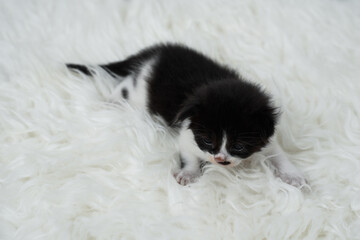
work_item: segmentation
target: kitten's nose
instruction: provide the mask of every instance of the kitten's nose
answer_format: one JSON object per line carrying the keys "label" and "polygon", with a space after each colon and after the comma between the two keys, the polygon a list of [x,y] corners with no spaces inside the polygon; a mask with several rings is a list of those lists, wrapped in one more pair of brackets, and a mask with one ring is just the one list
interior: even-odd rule
{"label": "kitten's nose", "polygon": [[214,156],[214,160],[218,163],[222,165],[227,165],[231,163],[227,161],[226,160],[226,156],[224,154],[220,153]]}
{"label": "kitten's nose", "polygon": [[215,156],[215,161],[219,163],[224,162],[225,162],[225,157],[223,156]]}

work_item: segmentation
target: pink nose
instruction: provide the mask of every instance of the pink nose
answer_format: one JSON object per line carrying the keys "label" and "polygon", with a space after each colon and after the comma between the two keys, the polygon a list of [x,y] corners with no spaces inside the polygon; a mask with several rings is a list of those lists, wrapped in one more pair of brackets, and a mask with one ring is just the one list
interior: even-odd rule
{"label": "pink nose", "polygon": [[221,163],[226,161],[226,158],[223,156],[217,156],[214,158],[217,163]]}
{"label": "pink nose", "polygon": [[231,162],[227,161],[226,155],[222,153],[218,153],[218,154],[214,156],[214,160],[219,164],[224,165],[229,165],[230,163]]}

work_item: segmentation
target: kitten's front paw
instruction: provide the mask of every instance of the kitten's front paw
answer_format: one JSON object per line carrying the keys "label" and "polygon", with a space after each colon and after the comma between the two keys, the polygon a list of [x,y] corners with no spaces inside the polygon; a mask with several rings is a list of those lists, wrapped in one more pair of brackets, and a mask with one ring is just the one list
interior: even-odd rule
{"label": "kitten's front paw", "polygon": [[293,172],[289,173],[279,172],[281,173],[276,173],[277,178],[278,177],[284,182],[295,187],[300,188],[308,185],[308,183],[306,179],[301,172]]}
{"label": "kitten's front paw", "polygon": [[182,169],[176,171],[175,170],[173,174],[174,176],[174,177],[178,183],[184,186],[191,183],[195,182],[200,175],[200,173],[196,172],[189,172]]}

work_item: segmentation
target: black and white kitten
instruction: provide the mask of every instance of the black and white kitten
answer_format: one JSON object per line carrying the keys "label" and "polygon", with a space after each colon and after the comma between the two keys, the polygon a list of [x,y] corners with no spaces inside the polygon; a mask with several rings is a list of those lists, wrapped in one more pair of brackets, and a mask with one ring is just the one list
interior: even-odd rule
{"label": "black and white kitten", "polygon": [[[178,132],[180,151],[181,167],[174,170],[174,175],[178,183],[185,185],[192,182],[201,175],[201,162],[206,161],[223,166],[230,167],[239,164],[243,159],[247,159],[255,152],[262,151],[270,160],[275,169],[275,173],[285,182],[298,187],[304,185],[306,181],[303,175],[287,158],[272,136],[274,135],[277,115],[275,108],[271,106],[269,97],[256,85],[245,80],[233,70],[214,61],[200,53],[182,45],[174,44],[161,44],[147,48],[121,61],[99,66],[112,76],[120,81],[114,92],[120,97],[127,100],[133,106],[142,108],[154,115],[160,116],[167,125]],[[67,64],[67,68],[89,75],[93,74],[92,66],[73,64]]]}

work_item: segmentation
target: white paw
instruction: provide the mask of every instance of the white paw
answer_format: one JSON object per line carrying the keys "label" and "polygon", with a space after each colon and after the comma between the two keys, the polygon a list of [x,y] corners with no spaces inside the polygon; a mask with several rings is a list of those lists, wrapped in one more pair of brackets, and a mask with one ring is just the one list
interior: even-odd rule
{"label": "white paw", "polygon": [[275,174],[278,177],[284,182],[295,187],[300,188],[308,185],[308,183],[306,179],[301,172],[279,172]]}
{"label": "white paw", "polygon": [[178,183],[184,186],[191,183],[195,182],[197,179],[201,174],[200,172],[192,172],[186,171],[182,169],[178,170],[177,170],[173,172],[174,177]]}

